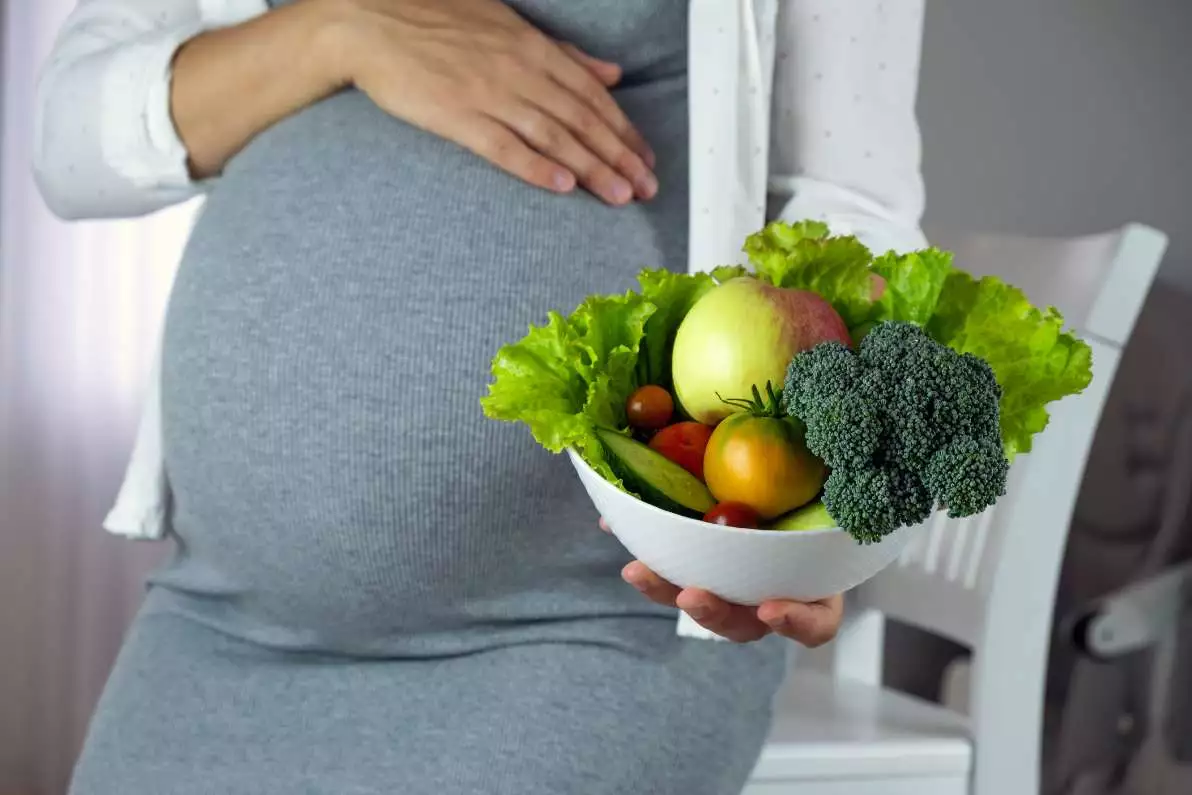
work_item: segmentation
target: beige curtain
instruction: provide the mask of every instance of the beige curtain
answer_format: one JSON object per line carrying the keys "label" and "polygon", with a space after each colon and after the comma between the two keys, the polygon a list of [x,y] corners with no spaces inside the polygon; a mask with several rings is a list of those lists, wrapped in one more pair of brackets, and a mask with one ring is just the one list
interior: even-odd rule
{"label": "beige curtain", "polygon": [[183,207],[144,220],[115,223],[63,224],[46,211],[30,178],[31,113],[36,72],[50,48],[55,31],[75,0],[7,0],[3,5],[3,158],[0,162],[0,794],[53,795],[64,791],[87,721],[140,595],[144,571],[165,552],[165,544],[129,542],[106,535],[99,525],[117,487],[129,451],[169,287],[193,208]]}

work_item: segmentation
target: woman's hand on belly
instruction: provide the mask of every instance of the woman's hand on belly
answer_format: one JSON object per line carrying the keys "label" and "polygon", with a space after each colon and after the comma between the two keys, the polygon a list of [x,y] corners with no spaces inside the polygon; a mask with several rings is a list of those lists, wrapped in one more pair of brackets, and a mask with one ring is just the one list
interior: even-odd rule
{"label": "woman's hand on belly", "polygon": [[[664,580],[639,561],[634,561],[623,568],[622,577],[655,603],[680,608],[702,626],[730,640],[741,643],[754,642],[774,632],[811,648],[825,644],[836,637],[843,615],[843,597],[838,595],[822,600],[808,603],[785,600],[770,600],[756,607],[731,604],[706,591],[695,589],[682,589]],[[608,530],[602,519],[601,528]]]}
{"label": "woman's hand on belly", "polygon": [[637,199],[651,199],[657,191],[652,152],[607,90],[621,79],[618,67],[551,40],[499,0],[325,0],[340,9],[334,58],[341,80],[362,90],[384,111],[415,126],[459,144],[506,171],[540,188],[567,193],[579,184],[610,204],[621,205]]}

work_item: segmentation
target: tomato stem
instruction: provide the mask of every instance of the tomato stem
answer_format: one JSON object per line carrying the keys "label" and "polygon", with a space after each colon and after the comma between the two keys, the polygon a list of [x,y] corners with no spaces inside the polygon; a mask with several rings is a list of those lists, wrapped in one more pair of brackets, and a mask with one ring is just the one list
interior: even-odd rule
{"label": "tomato stem", "polygon": [[716,396],[725,404],[742,409],[757,417],[784,418],[780,396],[775,392],[772,382],[767,381],[765,386],[766,394],[764,399],[756,383],[752,388],[752,398],[724,398],[717,391]]}

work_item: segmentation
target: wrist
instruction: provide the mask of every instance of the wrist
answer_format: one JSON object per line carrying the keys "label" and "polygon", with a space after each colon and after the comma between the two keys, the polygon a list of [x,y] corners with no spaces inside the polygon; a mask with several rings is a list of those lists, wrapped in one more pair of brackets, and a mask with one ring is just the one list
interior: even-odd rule
{"label": "wrist", "polygon": [[327,81],[333,91],[349,86],[354,82],[355,74],[353,59],[355,32],[358,28],[360,6],[353,0],[302,0],[298,5],[303,5],[311,31],[312,51],[323,79]]}

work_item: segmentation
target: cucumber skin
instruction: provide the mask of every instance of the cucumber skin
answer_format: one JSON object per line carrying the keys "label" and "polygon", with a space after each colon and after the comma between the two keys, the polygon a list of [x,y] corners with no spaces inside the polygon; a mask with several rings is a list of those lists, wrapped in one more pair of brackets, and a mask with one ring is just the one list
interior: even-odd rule
{"label": "cucumber skin", "polygon": [[[615,474],[621,479],[627,491],[648,503],[663,510],[690,518],[702,519],[703,515],[715,505],[715,500],[709,492],[707,506],[703,511],[685,506],[671,498],[647,481],[616,454],[607,443],[603,443],[606,460]],[[655,451],[649,450],[669,464],[674,464]],[[641,443],[632,440],[636,445]]]}
{"label": "cucumber skin", "polygon": [[703,514],[674,501],[645,481],[626,465],[612,452],[606,450],[606,459],[614,472],[622,481],[629,492],[646,502],[665,511],[691,518],[702,518]]}
{"label": "cucumber skin", "polygon": [[[826,529],[835,529],[837,524],[826,511],[821,500],[817,499],[778,518],[765,525],[765,529],[789,532],[796,532]],[[811,521],[806,520],[811,516]],[[791,526],[801,524],[803,526]]]}

